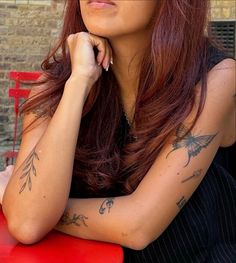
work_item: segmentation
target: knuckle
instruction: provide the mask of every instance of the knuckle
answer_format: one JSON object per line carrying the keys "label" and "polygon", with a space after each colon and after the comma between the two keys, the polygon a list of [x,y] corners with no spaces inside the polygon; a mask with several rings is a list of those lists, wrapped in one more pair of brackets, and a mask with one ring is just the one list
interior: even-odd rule
{"label": "knuckle", "polygon": [[78,32],[76,35],[78,38],[83,37],[85,37],[89,35],[85,32],[81,31],[82,32]]}
{"label": "knuckle", "polygon": [[87,33],[83,31],[81,31],[75,34],[79,35],[86,35]]}
{"label": "knuckle", "polygon": [[74,35],[72,34],[70,34],[67,38],[67,43],[70,43],[72,40]]}

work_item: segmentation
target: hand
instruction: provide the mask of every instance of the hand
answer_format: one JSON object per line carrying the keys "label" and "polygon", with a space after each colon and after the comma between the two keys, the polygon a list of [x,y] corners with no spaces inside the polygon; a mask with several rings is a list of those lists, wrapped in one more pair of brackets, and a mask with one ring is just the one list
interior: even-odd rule
{"label": "hand", "polygon": [[[108,42],[105,38],[99,37],[90,33],[84,32],[80,32],[78,33],[69,35],[67,39],[67,44],[68,44],[71,62],[72,71],[71,76],[80,77],[89,80],[91,86],[97,81],[100,76],[102,72],[102,67],[108,70],[110,64],[112,60],[112,50]],[[95,58],[94,46],[98,51],[97,57]]]}
{"label": "hand", "polygon": [[0,173],[0,204],[2,204],[2,201],[5,190],[8,183],[10,179],[14,169],[14,165],[10,165],[8,166],[7,166],[5,170],[1,172]]}

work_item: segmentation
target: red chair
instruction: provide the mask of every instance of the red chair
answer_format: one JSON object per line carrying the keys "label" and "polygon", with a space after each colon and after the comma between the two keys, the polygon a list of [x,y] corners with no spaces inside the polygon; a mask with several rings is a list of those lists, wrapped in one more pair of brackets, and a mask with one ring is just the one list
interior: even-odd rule
{"label": "red chair", "polygon": [[14,87],[9,88],[9,97],[15,98],[14,99],[14,109],[15,115],[13,141],[13,149],[4,153],[3,156],[6,160],[6,165],[9,165],[9,161],[11,158],[11,164],[15,163],[14,162],[14,158],[16,158],[17,154],[16,150],[15,149],[16,140],[18,127],[19,104],[19,99],[22,98],[27,98],[29,94],[30,90],[22,88],[21,85],[20,81],[34,81],[38,79],[38,77],[42,74],[39,72],[21,72],[11,71],[13,72],[9,72],[9,79],[14,81],[15,83]]}
{"label": "red chair", "polygon": [[[73,263],[123,263],[123,249],[119,245],[103,242],[93,241],[76,238],[66,235],[54,230],[49,233],[43,240],[36,244],[31,246],[28,246],[20,244],[10,236],[7,228],[7,224],[0,207],[0,262],[9,263],[40,263],[55,262],[62,263],[66,262]],[[12,164],[17,155],[17,151],[15,150],[15,146],[17,134],[19,106],[19,99],[28,97],[30,90],[22,88],[20,81],[35,81],[40,76],[40,72],[9,72],[9,78],[15,82],[15,86],[9,89],[9,97],[14,97],[14,107],[15,117],[13,149],[2,155],[6,158],[6,164],[9,165],[9,159],[12,159]]]}
{"label": "red chair", "polygon": [[9,234],[6,221],[0,207],[0,262],[5,263],[49,263],[53,262],[62,263],[68,262],[69,263],[123,263],[123,250],[119,245],[103,242],[94,241],[81,239],[66,235],[54,230],[49,233],[43,240],[33,245],[24,245],[19,243]]}

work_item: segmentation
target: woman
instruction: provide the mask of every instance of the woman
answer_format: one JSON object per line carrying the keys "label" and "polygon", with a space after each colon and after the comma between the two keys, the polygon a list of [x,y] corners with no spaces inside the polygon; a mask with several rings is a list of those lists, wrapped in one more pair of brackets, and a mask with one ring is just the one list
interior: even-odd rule
{"label": "woman", "polygon": [[[62,33],[58,44],[42,65],[43,73],[37,85],[32,89],[29,100],[22,109],[24,116],[22,141],[14,169],[3,196],[2,206],[11,234],[24,244],[31,244],[40,240],[53,228],[73,236],[89,239],[117,243],[124,247],[126,262],[233,262],[236,250],[235,215],[235,181],[220,161],[213,158],[218,154],[223,154],[220,147],[232,146],[235,141],[234,119],[235,107],[235,62],[212,44],[206,32],[208,5],[208,0],[148,1],[80,1],[68,0]],[[226,206],[231,205],[232,211]]]}

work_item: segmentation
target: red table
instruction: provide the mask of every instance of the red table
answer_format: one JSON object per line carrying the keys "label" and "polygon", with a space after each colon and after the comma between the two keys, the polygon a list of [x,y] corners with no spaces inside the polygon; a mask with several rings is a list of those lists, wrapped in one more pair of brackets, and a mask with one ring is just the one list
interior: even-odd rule
{"label": "red table", "polygon": [[53,263],[55,262],[60,263],[64,262],[73,263],[123,263],[123,251],[121,246],[103,242],[91,241],[72,237],[53,230],[41,241],[33,245],[24,245],[19,243],[9,234],[6,221],[3,214],[0,205],[0,263],[44,263],[48,262]]}

